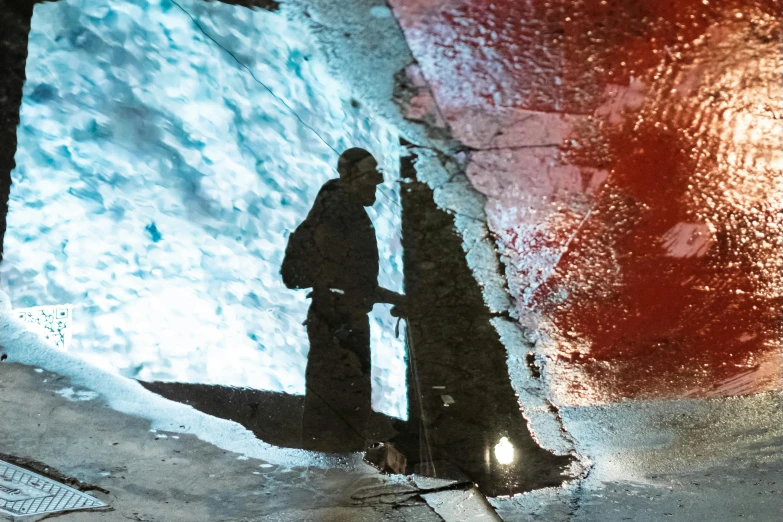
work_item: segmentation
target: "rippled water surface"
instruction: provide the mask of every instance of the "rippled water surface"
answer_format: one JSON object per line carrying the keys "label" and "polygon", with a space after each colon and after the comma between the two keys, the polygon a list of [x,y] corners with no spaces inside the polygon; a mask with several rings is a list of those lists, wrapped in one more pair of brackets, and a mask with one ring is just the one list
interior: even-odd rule
{"label": "rippled water surface", "polygon": [[[323,182],[336,175],[337,151],[358,145],[374,152],[387,176],[372,213],[381,256],[380,285],[402,291],[397,140],[393,132],[364,112],[330,76],[305,28],[279,14],[202,1],[70,0],[36,5],[32,26],[10,206],[2,280],[16,308],[63,304],[74,305],[73,334],[68,350],[96,365],[136,379],[230,385],[302,394],[308,345],[303,323],[308,305],[305,291],[286,290],[278,273],[288,234],[303,220]],[[374,409],[398,416],[406,416],[404,346],[394,335],[394,322],[383,304],[372,313]]]}
{"label": "rippled water surface", "polygon": [[506,264],[510,292],[518,299],[520,316],[537,338],[536,350],[559,403],[579,404],[635,398],[730,395],[782,388],[781,365],[782,219],[780,210],[783,175],[783,105],[780,1],[771,0],[683,0],[679,1],[571,0],[390,0],[438,103],[458,138],[474,149],[467,173],[476,188],[488,196],[487,216]]}

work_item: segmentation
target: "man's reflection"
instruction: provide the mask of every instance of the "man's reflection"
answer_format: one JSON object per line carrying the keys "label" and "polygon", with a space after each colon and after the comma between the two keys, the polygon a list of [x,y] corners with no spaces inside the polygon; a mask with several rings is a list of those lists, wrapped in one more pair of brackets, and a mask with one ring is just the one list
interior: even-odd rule
{"label": "man's reflection", "polygon": [[377,186],[384,181],[374,157],[363,149],[353,148],[343,152],[338,161],[339,178],[328,181],[321,189],[308,216],[290,237],[281,270],[282,279],[289,288],[312,288],[312,300],[306,323],[310,346],[306,375],[306,395],[302,430],[304,448],[323,451],[353,451],[366,449],[365,430],[371,411],[371,370],[369,313],[377,302],[400,305],[402,296],[378,285],[379,257],[374,228],[365,208],[375,204]]}

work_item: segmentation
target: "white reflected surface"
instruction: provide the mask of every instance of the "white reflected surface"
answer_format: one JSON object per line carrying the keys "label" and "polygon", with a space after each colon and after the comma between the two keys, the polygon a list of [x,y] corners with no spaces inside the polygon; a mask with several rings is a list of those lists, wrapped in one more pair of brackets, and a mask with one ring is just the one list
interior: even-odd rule
{"label": "white reflected surface", "polygon": [[494,449],[494,453],[496,458],[499,463],[504,465],[511,464],[514,459],[515,450],[513,446],[510,442],[507,437],[502,437]]}
{"label": "white reflected surface", "polygon": [[[72,339],[68,350],[96,365],[135,379],[230,385],[302,394],[308,344],[303,322],[309,304],[303,291],[290,291],[281,283],[279,268],[289,232],[304,219],[321,185],[335,174],[337,155],[222,49],[203,35],[185,13],[168,1],[70,0],[36,5],[32,26],[5,247],[1,281],[16,309],[68,303],[73,305]],[[350,104],[350,96],[330,77],[305,28],[277,14],[198,0],[180,2],[204,29],[244,63],[337,151],[358,145],[372,151],[388,178],[372,211],[381,257],[380,284],[402,291],[397,137],[384,125]],[[404,345],[394,334],[395,319],[379,304],[371,316],[373,351],[373,405],[376,411],[406,417]]]}

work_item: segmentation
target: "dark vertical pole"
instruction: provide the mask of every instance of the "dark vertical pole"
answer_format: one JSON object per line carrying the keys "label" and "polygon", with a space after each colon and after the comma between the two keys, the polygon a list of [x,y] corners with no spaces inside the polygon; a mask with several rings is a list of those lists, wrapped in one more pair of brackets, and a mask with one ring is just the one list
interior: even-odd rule
{"label": "dark vertical pole", "polygon": [[0,75],[0,148],[0,259],[2,259],[11,181],[11,172],[15,166],[14,157],[17,145],[17,127],[19,123],[19,114],[22,98],[28,42],[28,36],[35,2],[31,0],[0,0]]}
{"label": "dark vertical pole", "polygon": [[[406,340],[407,363],[406,376],[408,407],[408,421],[404,423],[398,423],[394,426],[400,431],[400,435],[394,440],[395,447],[406,456],[409,468],[408,473],[413,472],[415,467],[420,463],[420,444],[424,442],[423,438],[419,432],[422,426],[420,422],[421,413],[420,408],[421,395],[418,389],[414,369],[415,361],[412,355],[412,324],[415,319],[415,314],[409,308],[405,326],[407,331]],[[402,231],[403,260],[405,283],[405,292],[408,297],[409,306],[413,304],[409,291],[409,276],[413,282],[413,268],[416,262],[408,252],[414,252],[416,233],[411,221],[413,217],[410,208],[412,203],[410,185],[416,183],[416,173],[414,165],[414,156],[401,156],[400,163],[400,179],[409,181],[402,183],[400,191],[402,208]],[[400,142],[403,147],[407,147],[412,144],[401,138]]]}

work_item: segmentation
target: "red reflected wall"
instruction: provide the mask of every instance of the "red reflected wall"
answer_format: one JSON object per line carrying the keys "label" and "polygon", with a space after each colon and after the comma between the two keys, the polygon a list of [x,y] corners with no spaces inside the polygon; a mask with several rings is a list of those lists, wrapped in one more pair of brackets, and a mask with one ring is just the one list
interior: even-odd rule
{"label": "red reflected wall", "polygon": [[468,175],[476,187],[487,195],[489,221],[509,270],[510,286],[518,301],[523,323],[538,333],[537,352],[547,357],[546,376],[559,404],[576,404],[639,398],[726,395],[781,388],[781,298],[783,286],[783,52],[781,41],[781,8],[778,1],[657,0],[573,1],[512,0],[480,1],[392,0],[413,51],[455,136],[474,149]]}

